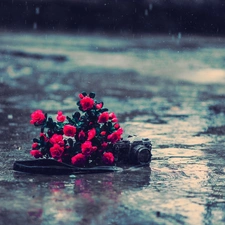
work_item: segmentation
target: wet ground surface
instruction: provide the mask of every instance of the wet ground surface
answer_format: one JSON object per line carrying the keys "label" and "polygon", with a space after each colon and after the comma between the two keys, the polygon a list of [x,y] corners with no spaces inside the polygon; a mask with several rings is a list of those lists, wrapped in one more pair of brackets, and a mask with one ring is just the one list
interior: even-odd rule
{"label": "wet ground surface", "polygon": [[[0,194],[1,198],[0,209],[0,224],[81,224],[105,224],[116,225],[131,224],[225,224],[225,218],[225,90],[225,39],[221,38],[148,36],[141,37],[129,36],[115,36],[55,34],[0,33],[0,115],[1,121],[0,134]],[[98,100],[103,100],[106,107],[117,114],[126,134],[135,134],[141,137],[150,137],[153,145],[153,157],[150,167],[125,172],[88,175],[53,176],[33,175],[14,172],[12,166],[15,160],[32,159],[29,153],[32,141],[39,131],[29,124],[31,112],[39,108],[53,115],[60,109],[70,116],[76,109],[77,94],[82,90],[95,92]]]}

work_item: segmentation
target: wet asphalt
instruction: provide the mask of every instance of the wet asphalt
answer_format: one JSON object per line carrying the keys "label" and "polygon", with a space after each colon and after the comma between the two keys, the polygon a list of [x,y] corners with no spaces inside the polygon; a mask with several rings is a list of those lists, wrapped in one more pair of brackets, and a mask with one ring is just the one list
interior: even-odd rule
{"label": "wet asphalt", "polygon": [[[225,100],[225,42],[224,38],[157,36],[112,36],[108,35],[37,33],[6,33],[2,32],[0,36],[0,116],[1,120],[0,133],[0,194],[1,198],[0,209],[0,224],[52,224],[77,224],[81,225],[92,224],[128,225],[147,224],[225,224],[225,218]],[[53,116],[60,110],[69,115],[77,110],[76,102],[80,91],[95,92],[97,99],[104,101],[106,107],[117,114],[120,122],[125,131],[124,138],[130,134],[150,138],[153,146],[152,152],[153,156],[150,167],[140,168],[130,171],[100,174],[89,174],[53,176],[20,173],[12,170],[14,160],[31,160],[30,152],[32,140],[40,132],[29,124],[31,112],[39,108]]]}

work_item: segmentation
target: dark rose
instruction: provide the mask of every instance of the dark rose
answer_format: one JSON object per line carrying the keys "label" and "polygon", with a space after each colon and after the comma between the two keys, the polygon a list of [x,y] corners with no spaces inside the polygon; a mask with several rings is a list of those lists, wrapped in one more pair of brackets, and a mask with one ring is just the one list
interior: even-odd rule
{"label": "dark rose", "polygon": [[42,158],[43,157],[42,153],[38,150],[32,150],[31,149],[30,154],[36,158]]}
{"label": "dark rose", "polygon": [[92,109],[94,105],[94,100],[91,98],[87,96],[86,96],[84,97],[80,100],[80,103],[83,111],[86,111]]}
{"label": "dark rose", "polygon": [[108,143],[107,142],[103,142],[101,145],[101,146],[104,150],[108,145]]}
{"label": "dark rose", "polygon": [[112,153],[110,152],[105,152],[104,154],[103,152],[102,160],[104,164],[108,165],[112,165],[114,162],[114,157]]}
{"label": "dark rose", "polygon": [[98,123],[106,123],[108,121],[109,117],[109,113],[108,112],[104,112],[99,116],[98,121]]}
{"label": "dark rose", "polygon": [[39,148],[39,144],[36,142],[32,144],[32,149],[34,150]]}
{"label": "dark rose", "polygon": [[118,130],[113,133],[109,135],[108,135],[107,139],[113,144],[120,140],[121,138],[121,136],[123,132],[122,128],[119,128]]}
{"label": "dark rose", "polygon": [[74,136],[76,132],[76,127],[75,127],[71,125],[65,125],[63,129],[63,133],[67,136],[74,137]]}
{"label": "dark rose", "polygon": [[114,112],[113,112],[109,114],[109,120],[110,118],[112,122],[118,122],[118,120]]}
{"label": "dark rose", "polygon": [[97,147],[96,146],[92,146],[92,143],[89,141],[85,141],[81,146],[82,153],[86,156],[90,156],[96,149],[97,151]]}
{"label": "dark rose", "polygon": [[45,120],[46,119],[44,113],[43,114],[42,110],[37,110],[31,114],[31,118],[30,123],[33,124],[39,125],[43,124],[43,123]]}
{"label": "dark rose", "polygon": [[88,139],[87,140],[89,141],[93,139],[95,137],[96,133],[96,129],[94,128],[92,128],[92,129],[88,131]]}
{"label": "dark rose", "polygon": [[58,134],[54,134],[50,139],[50,143],[54,145],[55,144],[59,144],[61,146],[65,145],[64,144],[63,136]]}
{"label": "dark rose", "polygon": [[40,133],[40,137],[43,137],[45,142],[48,142],[49,140],[44,133]]}
{"label": "dark rose", "polygon": [[52,157],[56,159],[62,158],[61,157],[64,151],[64,148],[62,147],[58,144],[54,144],[53,147],[50,148],[50,152]]}
{"label": "dark rose", "polygon": [[66,118],[67,117],[63,115],[62,111],[58,111],[57,117],[56,118],[58,122],[64,122]]}
{"label": "dark rose", "polygon": [[85,164],[86,160],[85,154],[84,156],[82,153],[78,153],[78,154],[71,158],[71,163],[74,165],[79,166],[83,166]]}
{"label": "dark rose", "polygon": [[84,131],[82,130],[80,131],[78,136],[79,140],[84,141],[86,137],[86,135]]}

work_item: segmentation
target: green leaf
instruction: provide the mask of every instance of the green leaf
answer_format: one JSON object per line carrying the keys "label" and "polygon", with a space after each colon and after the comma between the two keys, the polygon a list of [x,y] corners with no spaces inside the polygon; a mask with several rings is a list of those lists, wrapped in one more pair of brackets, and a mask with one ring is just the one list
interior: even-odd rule
{"label": "green leaf", "polygon": [[108,111],[108,108],[103,108],[99,111],[102,112]]}
{"label": "green leaf", "polygon": [[70,138],[67,140],[71,148],[73,145],[73,140]]}
{"label": "green leaf", "polygon": [[35,138],[33,140],[34,143],[38,142],[36,143],[39,143],[39,139]]}
{"label": "green leaf", "polygon": [[80,93],[85,97],[86,95],[87,97],[87,93],[85,92]]}
{"label": "green leaf", "polygon": [[112,125],[112,123],[110,122],[108,122],[108,127],[111,131]]}
{"label": "green leaf", "polygon": [[95,98],[95,93],[93,92],[92,91],[89,95],[90,98]]}
{"label": "green leaf", "polygon": [[74,118],[79,119],[81,114],[79,113],[81,112],[76,112],[71,116]]}

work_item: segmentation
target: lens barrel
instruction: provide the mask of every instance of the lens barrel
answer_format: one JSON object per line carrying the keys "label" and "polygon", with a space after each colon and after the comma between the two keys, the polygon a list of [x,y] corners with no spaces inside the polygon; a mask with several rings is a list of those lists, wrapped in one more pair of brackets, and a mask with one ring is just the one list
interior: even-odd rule
{"label": "lens barrel", "polygon": [[138,145],[134,146],[131,150],[130,148],[130,160],[132,164],[146,164],[150,162],[151,160],[151,153],[150,149],[146,147],[143,145]]}

